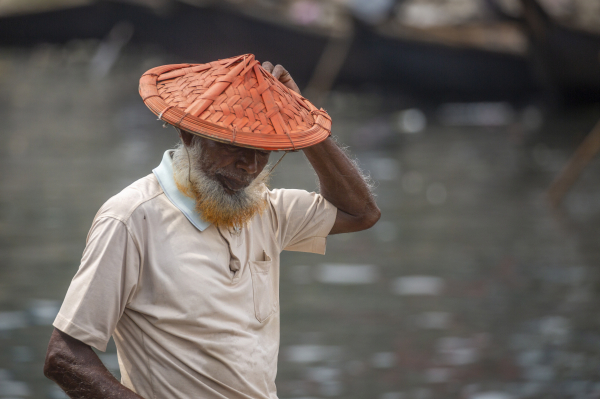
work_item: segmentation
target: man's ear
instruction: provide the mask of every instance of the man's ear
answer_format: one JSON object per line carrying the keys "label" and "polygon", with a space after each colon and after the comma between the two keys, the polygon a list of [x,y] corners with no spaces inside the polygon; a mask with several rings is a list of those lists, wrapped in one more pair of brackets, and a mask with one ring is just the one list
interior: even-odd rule
{"label": "man's ear", "polygon": [[181,129],[178,129],[179,133],[179,135],[186,146],[190,146],[192,142],[193,136],[192,134],[185,131]]}

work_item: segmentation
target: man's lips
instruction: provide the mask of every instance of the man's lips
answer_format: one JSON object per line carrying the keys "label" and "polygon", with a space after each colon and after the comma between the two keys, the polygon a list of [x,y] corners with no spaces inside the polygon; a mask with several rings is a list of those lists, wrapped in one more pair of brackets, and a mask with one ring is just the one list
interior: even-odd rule
{"label": "man's lips", "polygon": [[246,188],[249,184],[249,182],[248,182],[234,178],[225,176],[221,174],[217,174],[217,178],[222,185],[227,189],[233,192],[242,190],[242,189]]}

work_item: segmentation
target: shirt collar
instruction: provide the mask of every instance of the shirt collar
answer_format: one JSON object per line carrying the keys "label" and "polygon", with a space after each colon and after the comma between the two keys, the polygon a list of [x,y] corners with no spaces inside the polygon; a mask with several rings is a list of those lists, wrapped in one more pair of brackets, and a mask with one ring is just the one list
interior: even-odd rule
{"label": "shirt collar", "polygon": [[160,165],[152,170],[157,179],[166,196],[186,217],[198,230],[203,231],[211,224],[202,219],[202,215],[195,210],[195,201],[191,198],[186,196],[178,189],[174,179],[174,176],[172,162],[172,156],[173,150],[167,150],[164,154]]}

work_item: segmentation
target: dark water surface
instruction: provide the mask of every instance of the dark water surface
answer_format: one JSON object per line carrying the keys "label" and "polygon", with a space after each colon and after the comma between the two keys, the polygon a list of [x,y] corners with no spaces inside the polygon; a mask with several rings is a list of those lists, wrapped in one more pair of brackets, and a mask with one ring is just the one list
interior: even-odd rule
{"label": "dark water surface", "polygon": [[[434,113],[427,112],[429,123],[421,133],[402,133],[398,121],[419,127],[420,113],[396,114],[375,94],[334,93],[326,107],[334,119],[334,131],[375,179],[382,220],[370,231],[330,237],[326,256],[297,253],[282,253],[281,309],[282,325],[278,386],[281,399],[304,398],[426,399],[445,398],[507,399],[512,398],[600,398],[600,324],[598,290],[600,207],[600,161],[594,160],[570,192],[561,211],[551,211],[544,198],[546,188],[568,160],[576,141],[586,134],[600,114],[598,107],[548,117],[536,133],[536,109],[520,112],[498,127],[461,127],[438,123]],[[0,50],[0,152],[0,398],[62,398],[62,394],[42,374],[42,366],[53,319],[78,264],[91,222],[101,203],[133,181],[148,174],[160,161],[163,152],[178,141],[174,130],[163,129],[137,95],[138,76],[151,67],[175,61],[141,51],[123,56],[105,77],[98,76],[90,66],[94,46],[78,42],[66,47],[42,47],[33,51]],[[316,178],[302,154],[289,154],[276,171],[271,186],[315,189]],[[101,358],[114,373],[118,367],[114,345]]]}

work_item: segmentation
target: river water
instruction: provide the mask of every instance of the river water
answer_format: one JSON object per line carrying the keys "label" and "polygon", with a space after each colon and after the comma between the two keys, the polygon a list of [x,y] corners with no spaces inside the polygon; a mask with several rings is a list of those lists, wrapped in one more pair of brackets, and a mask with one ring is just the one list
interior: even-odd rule
{"label": "river water", "polygon": [[[282,325],[278,380],[279,395],[282,399],[305,398],[426,399],[443,398],[600,398],[600,325],[598,293],[600,206],[600,161],[592,161],[557,211],[549,207],[544,193],[600,114],[599,106],[546,116],[533,106],[514,109],[505,104],[414,109],[414,105],[373,93],[332,93],[325,106],[334,119],[333,131],[374,178],[382,219],[370,231],[330,237],[326,256],[297,253],[282,253],[281,307]],[[95,46],[77,41],[66,46],[0,50],[0,111],[1,131],[0,189],[0,398],[62,398],[62,394],[41,372],[52,321],[77,267],[92,218],[105,200],[158,165],[163,151],[178,142],[174,130],[163,128],[137,95],[137,80],[145,70],[163,63],[178,62],[151,50],[133,49],[122,56],[103,77],[90,66]],[[316,177],[300,152],[288,155],[276,171],[271,186],[316,189]],[[100,356],[110,370],[118,374],[115,347]]]}

